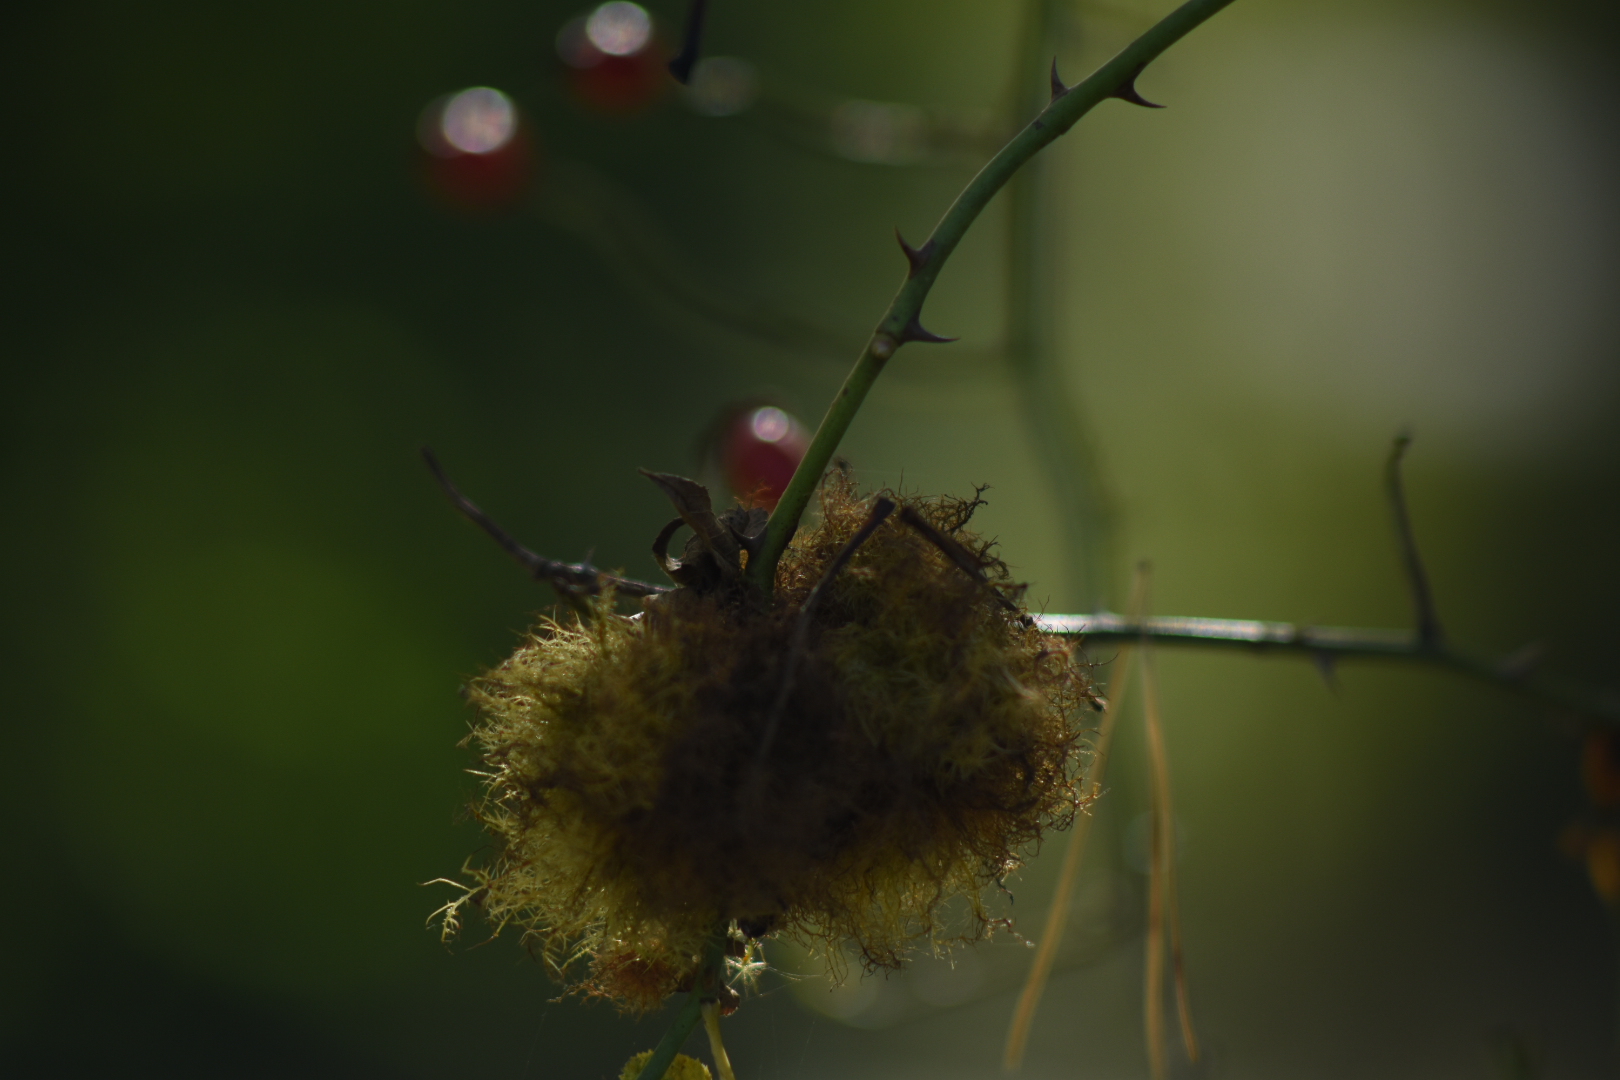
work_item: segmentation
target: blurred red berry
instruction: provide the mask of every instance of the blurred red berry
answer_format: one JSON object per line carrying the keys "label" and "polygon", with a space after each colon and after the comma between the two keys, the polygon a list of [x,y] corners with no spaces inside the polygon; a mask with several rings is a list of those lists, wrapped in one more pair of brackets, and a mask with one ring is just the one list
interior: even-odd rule
{"label": "blurred red berry", "polygon": [[747,505],[774,509],[809,445],[809,433],[794,417],[777,407],[767,405],[738,412],[727,423],[719,447],[721,463],[728,484],[735,495]]}
{"label": "blurred red berry", "polygon": [[1601,829],[1593,832],[1589,838],[1585,852],[1585,862],[1591,884],[1600,897],[1611,906],[1620,905],[1620,833],[1613,829]]}
{"label": "blurred red berry", "polygon": [[1582,760],[1583,783],[1591,800],[1596,807],[1609,808],[1620,806],[1620,740],[1614,732],[1596,731],[1587,736],[1583,745]]}
{"label": "blurred red berry", "polygon": [[662,60],[648,51],[634,56],[605,58],[588,68],[570,70],[569,77],[571,89],[578,102],[596,111],[609,114],[627,114],[639,111],[650,105],[662,95],[671,81]]}
{"label": "blurred red berry", "polygon": [[647,107],[665,93],[673,81],[666,68],[663,49],[658,46],[651,17],[640,5],[623,0],[610,0],[564,26],[557,38],[557,50],[567,67],[567,79],[572,94],[584,107],[607,114],[629,114]]}
{"label": "blurred red berry", "polygon": [[428,184],[433,191],[449,204],[467,210],[489,210],[512,206],[529,192],[536,170],[536,153],[528,131],[511,100],[499,91],[486,87],[474,87],[435,100],[423,111],[418,128],[419,141],[424,152]]}

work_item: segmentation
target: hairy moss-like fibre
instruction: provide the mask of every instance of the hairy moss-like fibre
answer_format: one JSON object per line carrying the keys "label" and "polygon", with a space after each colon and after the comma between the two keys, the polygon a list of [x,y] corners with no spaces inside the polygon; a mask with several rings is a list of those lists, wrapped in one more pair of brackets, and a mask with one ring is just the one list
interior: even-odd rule
{"label": "hairy moss-like fibre", "polygon": [[[508,660],[472,683],[471,698],[484,717],[473,735],[482,750],[487,784],[476,813],[501,845],[497,857],[478,871],[473,898],[497,925],[515,923],[560,979],[582,971],[584,989],[645,1010],[688,984],[716,923],[733,921],[747,937],[784,932],[836,958],[851,945],[868,968],[897,967],[909,946],[980,937],[992,927],[978,894],[1013,869],[1046,827],[1067,825],[1084,801],[1076,785],[1083,706],[1094,703],[1085,672],[1064,644],[1029,627],[991,591],[1010,592],[1006,567],[965,526],[975,503],[957,499],[899,500],[963,547],[992,585],[966,574],[921,533],[892,517],[875,530],[828,585],[799,638],[794,635],[804,601],[872,510],[846,479],[834,476],[823,490],[821,524],[800,534],[779,566],[774,598],[766,611],[732,594],[679,589],[628,619],[601,605],[588,623],[543,622]],[[968,897],[968,916],[946,926],[942,905],[955,895]]]}

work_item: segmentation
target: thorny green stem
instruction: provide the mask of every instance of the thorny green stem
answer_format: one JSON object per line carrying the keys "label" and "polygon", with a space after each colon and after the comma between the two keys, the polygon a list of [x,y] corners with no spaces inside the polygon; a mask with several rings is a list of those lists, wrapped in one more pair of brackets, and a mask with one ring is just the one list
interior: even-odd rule
{"label": "thorny green stem", "polygon": [[637,1080],[662,1080],[686,1039],[701,1016],[701,991],[694,989],[659,1043],[651,1057],[638,1075]]}
{"label": "thorny green stem", "polygon": [[1533,670],[1540,650],[1525,650],[1501,659],[1460,650],[1446,643],[1426,643],[1420,632],[1387,629],[1301,626],[1289,623],[1207,618],[1159,617],[1137,621],[1109,612],[1090,614],[1036,616],[1036,626],[1051,634],[1082,636],[1087,644],[1154,642],[1162,644],[1238,648],[1260,652],[1279,651],[1308,655],[1329,668],[1339,658],[1366,658],[1411,662],[1449,669],[1476,680],[1534,697],[1611,727],[1620,727],[1620,695],[1595,689]]}
{"label": "thorny green stem", "polygon": [[635,1080],[662,1080],[687,1038],[702,1016],[702,1009],[706,998],[712,999],[724,972],[726,929],[723,924],[711,938],[693,982],[693,987],[687,999]]}
{"label": "thorny green stem", "polygon": [[904,342],[923,339],[918,320],[923,304],[943,265],[991,199],[1035,154],[1063,134],[1100,102],[1131,86],[1141,69],[1232,0],[1187,0],[1085,80],[1054,97],[1044,110],[998,152],[965,187],[923,246],[917,249],[910,273],[827,412],[811,444],[770,519],[762,550],[749,564],[749,578],[766,597],[771,593],[778,563],[839,443],[886,363]]}

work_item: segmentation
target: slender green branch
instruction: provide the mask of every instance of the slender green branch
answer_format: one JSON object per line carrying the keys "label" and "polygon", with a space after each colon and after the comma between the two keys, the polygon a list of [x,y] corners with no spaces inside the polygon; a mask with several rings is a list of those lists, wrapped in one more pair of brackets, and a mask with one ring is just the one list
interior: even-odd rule
{"label": "slender green branch", "polygon": [[702,1008],[706,1000],[713,1000],[724,972],[725,930],[723,925],[711,939],[693,981],[693,987],[682,1007],[638,1075],[636,1080],[662,1080],[687,1038],[702,1016]]}
{"label": "slender green branch", "polygon": [[1055,93],[1049,105],[1017,135],[970,181],[921,247],[909,252],[911,271],[824,417],[808,451],[772,515],[762,550],[749,564],[750,578],[761,593],[770,594],[777,564],[833,454],[874,382],[897,348],[909,341],[931,340],[918,322],[922,307],[944,264],[991,199],[1033,155],[1062,135],[1101,101],[1131,89],[1140,71],[1182,37],[1229,4],[1232,0],[1188,0],[1078,85]]}
{"label": "slender green branch", "polygon": [[1299,653],[1329,664],[1341,658],[1381,659],[1425,664],[1455,671],[1473,679],[1533,697],[1610,726],[1620,726],[1620,695],[1535,671],[1539,651],[1529,650],[1501,659],[1461,650],[1444,643],[1426,644],[1419,632],[1391,629],[1301,626],[1288,623],[1207,618],[1159,617],[1135,621],[1121,615],[1106,613],[1036,616],[1036,625],[1050,633],[1083,637],[1087,644],[1113,643],[1130,644],[1144,640],[1167,644]]}
{"label": "slender green branch", "polygon": [[639,1074],[636,1080],[662,1080],[691,1031],[701,1017],[701,991],[694,989]]}

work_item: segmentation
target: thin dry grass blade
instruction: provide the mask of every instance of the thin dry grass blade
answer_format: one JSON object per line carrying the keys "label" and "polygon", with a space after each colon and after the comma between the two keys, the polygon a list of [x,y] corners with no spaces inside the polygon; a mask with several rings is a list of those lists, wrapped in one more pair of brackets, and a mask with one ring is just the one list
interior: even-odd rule
{"label": "thin dry grass blade", "polygon": [[[1004,1069],[1014,1071],[1021,1065],[1035,1015],[1065,930],[1073,892],[1093,818],[1089,812],[1082,812],[1075,821],[1031,971],[1018,1001],[1004,1053]],[[1109,703],[1101,722],[1087,781],[1088,792],[1093,796],[1100,790],[1119,706],[1128,686],[1130,648],[1121,648],[1116,662],[1119,666],[1118,689],[1109,686]]]}
{"label": "thin dry grass blade", "polygon": [[1157,692],[1148,654],[1149,646],[1143,644],[1144,715],[1150,761],[1152,796],[1150,814],[1150,866],[1144,986],[1144,1034],[1153,1080],[1163,1080],[1167,1073],[1164,1039],[1165,899],[1166,871],[1169,855],[1166,801],[1167,795],[1162,732],[1159,723]]}
{"label": "thin dry grass blade", "polygon": [[1168,935],[1181,1036],[1189,1059],[1196,1062],[1200,1050],[1192,1023],[1185,976],[1175,868],[1174,820],[1170,776],[1151,647],[1143,643],[1140,660],[1143,678],[1145,724],[1152,780],[1151,865],[1145,988],[1145,1026],[1150,1060],[1155,1078],[1165,1076],[1164,983],[1166,931]]}
{"label": "thin dry grass blade", "polygon": [[[1066,925],[1074,888],[1089,834],[1092,817],[1089,812],[1082,812],[1075,821],[1034,961],[1016,1007],[1004,1052],[1003,1066],[1006,1071],[1015,1071],[1021,1066],[1036,1013],[1052,968]],[[1107,706],[1101,721],[1086,782],[1087,795],[1094,800],[1100,792],[1116,722],[1129,686],[1132,649],[1124,645],[1114,660],[1114,675],[1108,687]],[[1145,595],[1145,574],[1139,569],[1133,589],[1130,607],[1133,620],[1140,623]]]}

